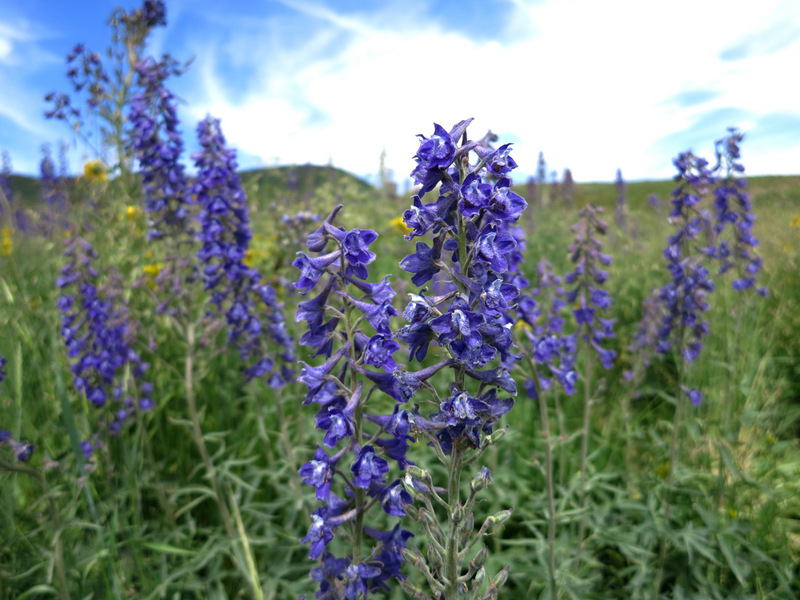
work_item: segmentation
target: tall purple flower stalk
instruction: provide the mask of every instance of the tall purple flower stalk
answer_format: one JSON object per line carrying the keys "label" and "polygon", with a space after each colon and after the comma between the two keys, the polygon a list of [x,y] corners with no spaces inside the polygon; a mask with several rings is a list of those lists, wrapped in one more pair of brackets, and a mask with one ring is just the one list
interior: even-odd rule
{"label": "tall purple flower stalk", "polygon": [[[309,330],[300,341],[327,359],[317,366],[304,365],[297,379],[308,387],[304,404],[317,404],[316,427],[325,432],[323,442],[299,472],[304,482],[314,487],[321,506],[313,512],[311,527],[302,542],[309,544],[309,558],[323,560],[310,574],[320,585],[316,598],[357,598],[388,588],[389,581],[402,578],[403,549],[412,534],[398,526],[385,531],[366,524],[369,509],[380,507],[388,516],[402,517],[411,499],[398,478],[390,479],[390,460],[401,470],[408,464],[406,455],[411,437],[411,413],[399,407],[424,380],[424,376],[403,385],[392,374],[397,367],[392,355],[400,348],[391,331],[390,318],[397,314],[390,304],[395,294],[386,277],[380,283],[368,283],[368,266],[376,257],[369,247],[377,238],[375,231],[355,229],[347,231],[333,224],[342,205],[337,206],[308,239],[307,247],[316,257],[300,252],[293,265],[301,271],[296,287],[305,295],[316,288],[322,290],[313,298],[299,303],[296,319],[307,323]],[[377,412],[374,400],[367,413],[366,402],[378,391],[388,395],[395,407],[386,413]],[[352,549],[346,556],[337,557],[328,550],[328,544],[337,536],[347,541]]]}
{"label": "tall purple flower stalk", "polygon": [[[293,370],[287,366],[295,361],[293,340],[287,332],[282,307],[278,302],[275,290],[262,280],[262,274],[244,264],[251,236],[247,198],[236,170],[236,152],[226,147],[219,120],[209,117],[199,123],[197,131],[202,150],[192,156],[199,173],[191,189],[201,208],[199,219],[201,226],[200,238],[202,246],[196,256],[204,265],[202,272],[206,290],[211,291],[211,301],[225,317],[228,325],[228,339],[230,344],[236,345],[242,358],[251,364],[246,371],[248,379],[265,377],[273,387],[280,387],[293,379]],[[268,353],[267,338],[276,346],[278,362]]]}
{"label": "tall purple flower stalk", "polygon": [[[56,283],[62,291],[57,304],[62,314],[61,333],[70,359],[74,384],[93,406],[102,410],[102,418],[112,435],[118,435],[127,418],[138,410],[150,410],[154,404],[151,399],[152,385],[143,379],[148,367],[132,347],[133,335],[124,307],[119,304],[112,291],[98,288],[99,274],[92,264],[98,256],[90,243],[79,237],[68,244],[65,253],[68,261]],[[92,452],[93,444],[87,440],[83,445],[87,456]],[[125,371],[130,371],[130,379],[126,382]]]}
{"label": "tall purple flower stalk", "polygon": [[143,90],[132,99],[129,117],[133,130],[133,145],[140,168],[145,194],[145,207],[151,228],[148,235],[152,240],[167,237],[175,241],[191,241],[193,233],[191,227],[191,200],[188,181],[180,160],[183,149],[183,142],[178,127],[179,123],[174,95],[164,85],[173,65],[170,61],[156,62],[151,56],[140,61],[136,66],[139,84]]}
{"label": "tall purple flower stalk", "polygon": [[659,298],[664,310],[656,347],[659,352],[664,353],[674,347],[679,349],[685,362],[694,362],[709,331],[708,323],[702,315],[710,308],[706,297],[715,287],[703,262],[702,249],[713,245],[712,219],[708,211],[700,207],[701,199],[715,180],[706,160],[687,152],[679,155],[674,162],[679,172],[674,179],[681,184],[672,193],[672,209],[669,214],[671,223],[676,227],[675,233],[668,238],[664,253],[672,279],[659,291]]}
{"label": "tall purple flower stalk", "polygon": [[572,229],[576,237],[568,250],[575,269],[564,277],[564,281],[569,286],[574,286],[565,295],[567,303],[574,305],[573,313],[577,326],[574,336],[576,346],[581,339],[596,352],[604,368],[610,369],[616,356],[614,351],[603,348],[602,344],[607,340],[614,337],[613,321],[600,316],[610,308],[612,298],[602,286],[608,278],[608,273],[603,267],[611,265],[611,257],[602,252],[602,245],[597,236],[606,234],[608,225],[598,216],[602,209],[589,204],[579,212],[579,221]]}
{"label": "tall purple flower stalk", "polygon": [[518,319],[517,328],[520,336],[528,342],[530,356],[534,363],[547,369],[547,376],[538,372],[535,378],[531,378],[532,374],[528,373],[523,385],[529,398],[536,399],[539,392],[535,379],[544,391],[549,389],[554,379],[568,395],[575,394],[578,377],[575,367],[575,345],[576,335],[564,331],[565,320],[562,315],[562,310],[567,304],[563,279],[554,273],[552,265],[546,259],[542,259],[537,266],[537,275],[535,286],[522,292],[516,310]]}
{"label": "tall purple flower stalk", "polygon": [[[706,253],[720,261],[719,275],[732,270],[736,271],[738,277],[732,281],[732,287],[738,291],[753,289],[763,296],[767,293],[766,287],[756,286],[756,277],[763,266],[762,260],[754,252],[759,242],[752,232],[755,217],[747,190],[747,180],[735,176],[744,171],[744,166],[738,161],[741,157],[739,145],[743,138],[743,134],[730,127],[728,135],[716,141],[717,170],[725,172],[718,180],[714,190],[713,212],[715,221],[714,228],[717,239],[714,247],[710,248]],[[725,239],[726,230],[731,230],[730,239]]]}
{"label": "tall purple flower stalk", "polygon": [[12,195],[11,178],[12,170],[10,157],[7,151],[3,150],[2,155],[2,167],[0,170],[0,191],[5,199],[5,203],[0,200],[0,213],[4,212],[6,206],[10,207],[12,203]]}
{"label": "tall purple flower stalk", "polygon": [[[297,321],[307,321],[310,330],[300,341],[328,359],[318,366],[305,365],[298,379],[308,386],[305,404],[320,404],[316,426],[325,432],[323,443],[299,473],[325,504],[314,512],[312,526],[303,542],[310,544],[310,558],[322,558],[322,566],[311,573],[321,586],[317,598],[357,598],[385,589],[395,579],[409,593],[421,593],[400,572],[404,556],[426,571],[437,595],[453,599],[466,578],[469,582],[486,560],[472,562],[469,571],[461,571],[459,551],[473,532],[465,523],[474,503],[474,492],[492,479],[484,468],[467,503],[459,503],[460,477],[466,455],[476,458],[503,434],[492,430],[500,417],[513,407],[513,399],[500,397],[498,390],[515,393],[517,389],[505,366],[513,362],[510,312],[519,292],[511,281],[517,264],[515,236],[508,232],[526,205],[511,189],[507,173],[516,166],[508,145],[495,149],[486,143],[466,141],[467,120],[448,130],[435,124],[433,137],[422,136],[412,176],[422,188],[403,218],[411,231],[406,239],[431,236],[430,243],[416,242],[416,251],[399,263],[418,287],[440,278],[441,295],[427,295],[425,288],[412,295],[402,315],[408,324],[396,332],[392,328],[394,292],[386,279],[368,284],[368,267],[376,257],[369,247],[377,236],[373,231],[345,230],[334,225],[339,205],[308,238],[308,247],[316,256],[300,253],[294,264],[301,272],[297,287],[303,293],[322,288],[315,298],[299,303]],[[449,510],[441,524],[431,501],[448,502],[435,493],[430,473],[412,464],[407,457],[409,443],[420,436],[429,441],[439,459],[454,473],[448,485]],[[398,526],[388,531],[378,531],[365,524],[368,508],[380,504],[389,516],[410,516],[422,523],[435,559],[426,566],[418,552],[404,548],[411,534]],[[424,361],[430,352],[439,355],[431,365],[410,372],[393,357],[405,342],[409,361]],[[445,368],[454,373],[448,392],[440,394],[428,382]],[[336,535],[348,539],[353,551],[339,559],[327,550]],[[412,397],[432,407],[430,412],[402,408]],[[507,519],[509,510],[488,520],[481,532]],[[437,201],[423,205],[422,198],[440,184]],[[380,397],[394,405],[388,412],[375,412]],[[402,479],[389,477],[393,464],[407,475]],[[496,590],[506,578],[503,570],[492,584]],[[473,166],[468,163],[471,152],[478,156]],[[335,494],[335,488],[345,488],[345,497]],[[411,504],[413,496],[423,505],[419,509]]]}

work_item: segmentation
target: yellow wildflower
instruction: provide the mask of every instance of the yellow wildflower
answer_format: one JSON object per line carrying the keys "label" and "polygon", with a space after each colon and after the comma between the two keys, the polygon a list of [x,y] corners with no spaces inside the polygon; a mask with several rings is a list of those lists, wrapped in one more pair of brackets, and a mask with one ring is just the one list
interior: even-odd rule
{"label": "yellow wildflower", "polygon": [[524,331],[528,332],[531,331],[531,327],[524,320],[520,320],[515,323],[514,328],[517,332]]}
{"label": "yellow wildflower", "polygon": [[408,227],[402,217],[398,216],[390,222],[390,226],[398,233],[405,235],[409,234],[413,230]]}
{"label": "yellow wildflower", "polygon": [[84,166],[84,178],[91,184],[101,183],[107,181],[107,169],[101,160],[93,160],[87,162]]}
{"label": "yellow wildflower", "polygon": [[728,511],[727,511],[730,518],[735,519],[738,517],[738,514],[736,510],[732,508],[729,508]]}
{"label": "yellow wildflower", "polygon": [[15,230],[5,225],[2,229],[0,245],[0,254],[7,256],[11,254],[13,249],[13,241],[12,236]]}
{"label": "yellow wildflower", "polygon": [[144,265],[143,272],[147,275],[153,277],[157,276],[160,272],[163,266],[161,263],[150,264]]}
{"label": "yellow wildflower", "polygon": [[141,212],[141,208],[137,206],[132,205],[128,205],[125,212],[127,219],[132,221],[136,219]]}
{"label": "yellow wildflower", "polygon": [[791,227],[800,227],[800,215],[796,215],[790,222]]}
{"label": "yellow wildflower", "polygon": [[246,266],[251,267],[253,266],[253,254],[254,254],[252,249],[248,248],[245,252],[245,255],[242,261]]}

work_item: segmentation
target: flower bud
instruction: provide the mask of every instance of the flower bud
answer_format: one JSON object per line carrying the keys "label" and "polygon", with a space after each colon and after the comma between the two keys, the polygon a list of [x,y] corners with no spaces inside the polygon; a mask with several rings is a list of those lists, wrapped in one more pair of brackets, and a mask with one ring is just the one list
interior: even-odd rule
{"label": "flower bud", "polygon": [[477,572],[474,577],[474,581],[478,583],[482,583],[484,580],[486,576],[486,571],[484,566],[481,566]]}
{"label": "flower bud", "polygon": [[509,519],[512,514],[514,509],[506,509],[488,517],[487,517],[486,521],[489,526],[496,526],[502,524]]}
{"label": "flower bud", "polygon": [[477,492],[482,490],[486,488],[488,484],[492,482],[492,478],[490,472],[488,468],[484,466],[471,482],[471,488]]}
{"label": "flower bud", "polygon": [[414,478],[424,481],[429,477],[428,471],[419,467],[415,465],[406,465],[406,472]]}
{"label": "flower bud", "polygon": [[485,577],[485,571],[483,567],[488,559],[488,551],[484,545],[470,562],[470,569],[480,568],[480,571],[483,571]]}
{"label": "flower bud", "polygon": [[485,438],[487,444],[490,445],[496,444],[498,442],[504,437],[507,431],[507,427],[502,429],[501,429],[494,432],[490,435]]}
{"label": "flower bud", "polygon": [[508,578],[509,572],[509,567],[507,566],[497,574],[492,580],[492,584],[499,588],[503,586],[506,582]]}
{"label": "flower bud", "polygon": [[463,522],[466,517],[466,512],[464,508],[461,504],[458,504],[452,512],[451,514],[451,518],[454,524],[458,524]]}
{"label": "flower bud", "polygon": [[428,561],[428,565],[432,571],[438,571],[444,563],[444,559],[439,551],[434,544],[428,544],[427,551]]}

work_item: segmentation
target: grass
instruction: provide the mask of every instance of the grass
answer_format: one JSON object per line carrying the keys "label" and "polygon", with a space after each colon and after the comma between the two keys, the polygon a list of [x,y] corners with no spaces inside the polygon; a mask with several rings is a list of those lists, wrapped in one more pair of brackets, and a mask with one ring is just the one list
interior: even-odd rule
{"label": "grass", "polygon": [[[143,266],[157,261],[159,249],[143,237],[144,220],[125,218],[126,199],[111,184],[106,189],[73,192],[70,217],[98,250],[103,275],[118,271],[131,312],[139,321],[138,349],[150,366],[157,408],[130,421],[119,438],[108,438],[86,466],[74,449],[101,417],[74,388],[61,338],[55,281],[63,263],[63,231],[47,235],[15,233],[13,253],[0,259],[0,354],[9,359],[0,397],[0,427],[38,446],[29,471],[0,471],[0,598],[72,597],[213,598],[258,597],[281,599],[314,594],[307,548],[300,544],[316,501],[296,474],[321,439],[299,383],[279,391],[241,377],[241,360],[227,349],[221,329],[210,329],[198,354],[196,393],[203,440],[215,465],[220,491],[236,522],[233,536],[226,533],[215,492],[193,436],[182,372],[187,342],[167,319],[155,313]],[[591,386],[600,389],[593,404],[585,510],[579,507],[582,396],[548,395],[556,487],[555,566],[560,598],[652,598],[660,548],[666,548],[660,595],[673,598],[793,598],[800,594],[800,502],[798,428],[800,424],[800,248],[791,219],[800,213],[800,177],[750,178],[769,299],[739,295],[721,280],[712,298],[711,335],[703,353],[687,375],[689,384],[703,390],[704,402],[678,423],[681,443],[673,482],[668,475],[678,368],[668,355],[653,363],[635,387],[621,375],[638,359],[626,351],[649,290],[667,281],[661,251],[670,230],[665,209],[673,182],[630,182],[627,187],[629,232],[611,226],[604,250],[614,257],[608,282],[618,337],[610,342],[620,359]],[[299,299],[290,286],[296,275],[290,264],[298,248],[278,217],[304,210],[323,216],[338,200],[345,204],[343,223],[379,231],[373,275],[392,273],[400,312],[406,293],[414,290],[396,264],[414,248],[389,223],[408,206],[409,199],[391,199],[349,175],[325,168],[299,167],[297,188],[287,187],[288,168],[242,173],[250,199],[259,265],[279,287],[296,339],[303,333],[290,316]],[[546,541],[545,447],[538,407],[521,393],[509,420],[508,437],[484,457],[495,478],[475,519],[512,505],[516,510],[499,535],[488,539],[490,575],[511,566],[503,597],[550,598]],[[561,274],[569,268],[566,250],[578,207],[589,201],[606,208],[606,218],[613,220],[614,184],[578,184],[575,208],[548,202],[527,221],[526,275],[533,280],[538,260],[547,257]],[[36,180],[14,179],[15,190],[34,209]],[[576,535],[581,521],[588,534],[581,562],[576,561]],[[429,464],[429,450],[420,442],[411,449],[411,460]],[[648,193],[657,193],[663,206],[653,211],[646,201]],[[443,358],[442,350],[433,349],[429,362]],[[425,548],[420,534],[411,543]],[[403,598],[397,589],[386,597]]]}

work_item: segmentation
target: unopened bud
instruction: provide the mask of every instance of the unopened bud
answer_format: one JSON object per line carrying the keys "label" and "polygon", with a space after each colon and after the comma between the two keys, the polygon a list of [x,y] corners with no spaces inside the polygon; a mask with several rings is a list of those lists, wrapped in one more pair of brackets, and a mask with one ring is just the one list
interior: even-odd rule
{"label": "unopened bud", "polygon": [[433,525],[438,526],[438,523],[434,516],[429,513],[425,508],[420,508],[418,512],[418,520],[428,525]]}
{"label": "unopened bud", "polygon": [[487,517],[486,521],[489,526],[496,526],[502,524],[510,518],[514,511],[513,507],[512,509],[503,510],[491,516]]}
{"label": "unopened bud", "polygon": [[502,587],[506,582],[508,578],[509,572],[509,567],[507,566],[502,570],[493,578],[492,583],[494,585],[498,588]]}
{"label": "unopened bud", "polygon": [[458,524],[464,521],[466,515],[464,507],[459,503],[453,511],[452,510],[451,518],[454,524]]}
{"label": "unopened bud", "polygon": [[432,544],[428,544],[427,550],[428,560],[428,564],[432,571],[437,571],[444,563],[444,559],[441,554],[436,547]]}
{"label": "unopened bud", "polygon": [[486,442],[490,445],[496,444],[498,442],[504,437],[507,431],[507,427],[496,431],[486,437]]}
{"label": "unopened bud", "polygon": [[414,478],[425,481],[429,476],[428,471],[419,467],[415,465],[406,465],[406,472]]}
{"label": "unopened bud", "polygon": [[488,559],[488,550],[484,545],[470,562],[470,567],[473,569],[480,567],[482,571],[483,567]]}
{"label": "unopened bud", "polygon": [[415,520],[419,520],[419,509],[412,504],[405,504],[404,507],[405,515]]}
{"label": "unopened bud", "polygon": [[492,478],[490,472],[488,468],[484,466],[481,470],[479,474],[475,476],[471,483],[472,489],[476,491],[480,491],[486,488],[488,484],[492,482]]}
{"label": "unopened bud", "polygon": [[482,583],[484,580],[486,576],[486,571],[484,566],[481,566],[479,570],[477,572],[474,577],[474,581],[478,583]]}

